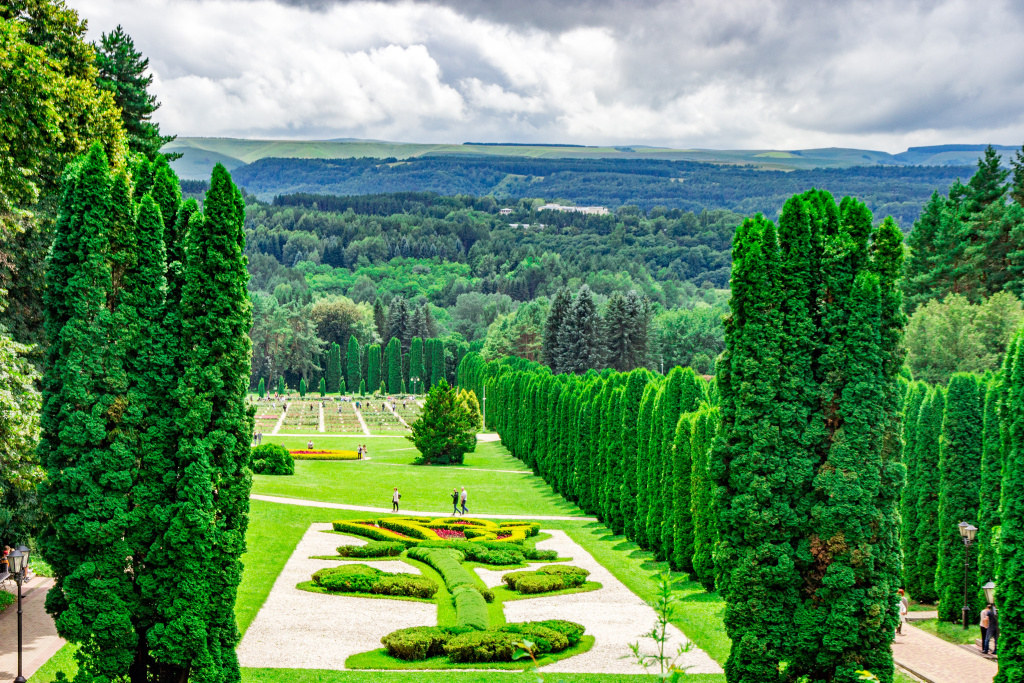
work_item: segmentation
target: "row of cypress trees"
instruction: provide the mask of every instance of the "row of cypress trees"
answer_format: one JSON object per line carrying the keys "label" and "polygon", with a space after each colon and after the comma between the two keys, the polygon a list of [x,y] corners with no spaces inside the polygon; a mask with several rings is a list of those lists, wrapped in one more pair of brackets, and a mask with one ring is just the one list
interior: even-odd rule
{"label": "row of cypress trees", "polygon": [[488,363],[477,353],[469,353],[459,367],[459,385],[488,397],[495,408],[487,413],[487,423],[501,435],[502,443],[549,483],[554,490],[654,554],[676,570],[691,572],[709,591],[714,589],[715,519],[709,461],[718,422],[715,388],[688,368],[676,368],[663,377],[640,367],[625,374],[609,369],[581,374],[553,374],[548,366],[518,358],[506,358]]}
{"label": "row of cypress trees", "polygon": [[47,474],[39,499],[52,524],[37,539],[53,567],[55,583],[45,601],[61,636],[77,644],[79,675],[91,680],[179,681],[189,677],[219,683],[240,680],[235,648],[238,638],[234,612],[249,506],[249,448],[255,419],[245,403],[250,365],[251,308],[244,250],[244,202],[223,165],[215,166],[202,212],[194,199],[182,203],[178,181],[162,156],[153,165],[143,158],[109,158],[98,144],[66,169],[46,278],[46,331],[49,343],[44,379],[39,453]]}

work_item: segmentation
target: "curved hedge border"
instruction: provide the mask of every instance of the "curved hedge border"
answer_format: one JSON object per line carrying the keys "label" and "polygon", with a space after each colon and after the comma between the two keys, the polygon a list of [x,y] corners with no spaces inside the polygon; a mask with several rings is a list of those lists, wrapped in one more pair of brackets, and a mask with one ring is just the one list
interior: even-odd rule
{"label": "curved hedge border", "polygon": [[486,601],[481,591],[477,588],[475,578],[461,563],[466,558],[462,552],[449,548],[412,547],[408,552],[408,557],[423,562],[432,567],[440,573],[453,597],[456,611],[456,626],[472,628],[478,630],[486,630],[488,623],[488,613]]}

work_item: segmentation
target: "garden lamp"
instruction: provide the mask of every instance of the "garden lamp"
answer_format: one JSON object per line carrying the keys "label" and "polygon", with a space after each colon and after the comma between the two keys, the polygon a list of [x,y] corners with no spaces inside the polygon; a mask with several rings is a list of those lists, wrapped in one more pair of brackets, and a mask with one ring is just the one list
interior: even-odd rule
{"label": "garden lamp", "polygon": [[25,555],[19,550],[15,549],[9,553],[8,558],[11,574],[15,576],[20,576],[24,565]]}
{"label": "garden lamp", "polygon": [[27,568],[29,561],[30,553],[30,549],[25,545],[21,545],[16,549],[24,555],[24,563]]}
{"label": "garden lamp", "polygon": [[984,591],[987,603],[991,604],[995,604],[995,591],[996,585],[993,581],[989,581],[981,587]]}
{"label": "garden lamp", "polygon": [[22,592],[21,594],[22,583],[25,577],[24,572],[27,561],[27,553],[23,553],[20,549],[15,549],[9,553],[8,558],[10,570],[17,585],[17,619],[18,641],[17,645],[18,661],[18,674],[13,683],[26,683],[26,679],[22,674],[23,633],[22,620]]}
{"label": "garden lamp", "polygon": [[961,522],[958,526],[959,532],[964,541],[968,543],[973,542],[975,539],[977,531],[976,527],[966,522]]}

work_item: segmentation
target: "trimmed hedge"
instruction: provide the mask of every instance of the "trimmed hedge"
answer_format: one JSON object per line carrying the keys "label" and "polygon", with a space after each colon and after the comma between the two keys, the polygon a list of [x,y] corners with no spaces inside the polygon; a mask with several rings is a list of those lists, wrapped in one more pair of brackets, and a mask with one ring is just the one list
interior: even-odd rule
{"label": "trimmed hedge", "polygon": [[453,548],[464,554],[466,561],[492,565],[511,565],[522,564],[526,558],[524,550],[516,546],[501,542],[491,541],[425,541],[416,546],[422,548]]}
{"label": "trimmed hedge", "polygon": [[499,629],[499,631],[519,635],[521,639],[531,641],[535,647],[534,654],[544,654],[563,651],[569,647],[569,643],[565,634],[533,622],[507,624]]}
{"label": "trimmed hedge", "polygon": [[452,662],[462,663],[510,662],[522,637],[517,634],[507,633],[499,631],[478,631],[455,636],[444,645],[444,651]]}
{"label": "trimmed hedge", "polygon": [[526,594],[532,594],[550,592],[582,586],[589,575],[589,571],[582,568],[566,565],[548,565],[533,571],[510,572],[502,576],[502,580],[509,589]]}
{"label": "trimmed hedge", "polygon": [[456,626],[483,631],[488,627],[488,613],[487,602],[481,592],[474,587],[462,585],[452,589],[453,600],[456,611]]}
{"label": "trimmed hedge", "polygon": [[390,656],[407,661],[419,661],[445,654],[444,646],[450,639],[466,631],[456,628],[430,627],[413,627],[398,630],[384,636],[381,641]]}
{"label": "trimmed hedge", "polygon": [[572,647],[578,644],[582,637],[585,631],[585,627],[581,624],[565,620],[560,620],[556,619],[536,622],[523,622],[526,623],[544,627],[558,632],[564,635],[568,641],[568,646]]}
{"label": "trimmed hedge", "polygon": [[466,558],[462,551],[452,548],[413,547],[407,552],[410,558],[424,562],[438,571],[444,579],[445,583],[452,595],[456,611],[456,625],[481,630],[486,629],[488,624],[487,602],[482,592],[478,589],[474,575],[460,563]]}
{"label": "trimmed hedge", "polygon": [[400,573],[396,574],[388,573],[366,565],[357,564],[318,570],[312,578],[316,585],[333,592],[366,593],[381,595],[404,596],[423,598],[433,598],[439,587],[433,580],[419,575]]}
{"label": "trimmed hedge", "polygon": [[458,627],[415,627],[397,630],[383,637],[381,641],[390,656],[407,661],[421,661],[429,658],[447,655],[454,662],[488,662],[511,661],[518,643],[528,639],[535,644],[537,653],[544,654],[563,651],[578,644],[585,630],[581,624],[563,620],[549,620],[507,624],[494,631],[475,631]]}
{"label": "trimmed hedge", "polygon": [[275,475],[293,475],[295,470],[294,459],[286,448],[278,444],[271,444],[267,443],[256,447],[251,450],[251,468],[254,474]]}
{"label": "trimmed hedge", "polygon": [[337,548],[338,554],[343,557],[360,558],[393,557],[400,555],[407,547],[404,543],[397,541],[372,541],[364,545],[345,545]]}
{"label": "trimmed hedge", "polygon": [[416,545],[416,539],[407,538],[389,529],[384,528],[363,526],[344,521],[335,521],[331,523],[334,531],[355,535],[380,541],[395,541],[400,542],[409,547]]}

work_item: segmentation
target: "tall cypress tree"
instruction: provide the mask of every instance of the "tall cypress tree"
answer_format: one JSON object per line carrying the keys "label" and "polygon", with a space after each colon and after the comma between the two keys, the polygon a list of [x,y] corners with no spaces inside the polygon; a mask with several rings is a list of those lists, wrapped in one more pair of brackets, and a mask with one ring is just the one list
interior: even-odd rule
{"label": "tall cypress tree", "polygon": [[257,393],[260,398],[264,398],[266,394],[265,379],[261,377],[258,384]]}
{"label": "tall cypress tree", "polygon": [[300,379],[298,389],[299,396],[303,399],[306,395],[307,391],[307,385],[304,377]]}
{"label": "tall cypress tree", "polygon": [[927,395],[928,388],[924,382],[913,382],[909,388],[904,411],[904,458],[907,474],[907,482],[901,498],[901,540],[903,556],[903,567],[904,587],[909,588],[912,576],[917,573],[916,560],[916,545],[914,539],[917,526],[916,503],[918,495],[918,478],[916,452],[917,430],[921,407]]}
{"label": "tall cypress tree", "polygon": [[327,385],[325,377],[321,377],[318,389],[321,396],[322,397],[326,396],[327,390]]}
{"label": "tall cypress tree", "polygon": [[664,472],[665,452],[662,446],[662,418],[666,405],[670,400],[668,396],[672,390],[668,388],[672,384],[673,372],[678,370],[680,374],[682,369],[675,367],[654,394],[651,422],[651,434],[648,446],[648,457],[649,461],[647,489],[650,500],[645,524],[648,546],[659,560],[666,559],[662,550],[663,528],[665,508],[663,478]]}
{"label": "tall cypress tree", "polygon": [[638,436],[640,408],[646,386],[651,375],[646,369],[637,369],[630,372],[623,397],[621,415],[620,487],[619,504],[624,534],[631,540],[636,540],[637,492],[636,477],[639,445]]}
{"label": "tall cypress tree", "polygon": [[710,478],[709,462],[719,420],[718,409],[704,404],[696,414],[691,445],[692,463],[690,500],[694,531],[693,571],[696,579],[709,593],[715,589],[715,572],[713,555],[718,536],[717,527],[717,514],[714,504],[714,493],[713,484]]}
{"label": "tall cypress tree", "polygon": [[361,370],[360,347],[358,342],[354,335],[348,339],[346,360],[347,370],[346,375],[347,385],[353,389],[359,386],[363,378]]}
{"label": "tall cypress tree", "polygon": [[556,293],[547,316],[542,347],[542,361],[551,368],[552,372],[563,372],[558,362],[560,356],[559,333],[566,318],[573,299],[567,288],[562,288]]}
{"label": "tall cypress tree", "polygon": [[336,343],[332,343],[329,349],[326,376],[326,388],[329,393],[338,393],[340,384],[342,380],[341,361],[341,347]]}
{"label": "tall cypress tree", "polygon": [[945,409],[945,393],[942,387],[934,387],[922,406],[918,425],[916,449],[918,496],[916,506],[916,513],[918,524],[914,537],[917,556],[915,564],[919,573],[914,577],[914,582],[911,586],[911,595],[920,602],[934,603],[938,598],[935,588],[935,570],[937,563],[938,527],[939,457],[939,450],[943,416]]}
{"label": "tall cypress tree", "polygon": [[412,384],[411,388],[414,393],[419,393],[421,384],[424,378],[424,371],[423,358],[424,354],[423,339],[419,337],[412,338],[410,353],[410,366],[409,373]]}
{"label": "tall cypress tree", "polygon": [[283,395],[287,394],[287,389],[285,383],[283,375],[278,377],[278,384],[277,393]]}
{"label": "tall cypress tree", "polygon": [[651,501],[650,471],[651,467],[650,448],[655,401],[662,382],[657,379],[648,383],[645,388],[638,419],[637,468],[636,476],[637,488],[637,506],[635,527],[636,541],[640,547],[645,549],[650,547],[647,525]]}
{"label": "tall cypress tree", "polygon": [[623,443],[622,416],[627,388],[621,384],[615,388],[610,397],[609,408],[605,418],[610,421],[609,436],[603,460],[604,468],[604,506],[606,525],[616,534],[624,533],[625,525],[621,509],[621,500],[624,469],[621,456]]}
{"label": "tall cypress tree", "polygon": [[[1001,498],[1002,458],[1003,453],[999,407],[1005,395],[1004,375],[1000,373],[991,379],[988,384],[984,403],[984,427],[978,519],[977,546],[978,550],[977,571],[977,582],[979,586],[995,580],[997,548],[993,546],[993,530],[1000,525],[999,507]],[[977,606],[983,607],[985,598],[984,593],[980,590],[977,600]]]}
{"label": "tall cypress tree", "polygon": [[1017,683],[1024,679],[1024,351],[1024,332],[1018,331],[1009,349],[1003,368],[1003,379],[1006,385],[1002,416],[1005,426],[1002,475],[1001,530],[999,549],[999,576],[996,582],[996,598],[1000,614],[999,669],[995,683]]}
{"label": "tall cypress tree", "polygon": [[[956,373],[950,378],[940,440],[938,526],[938,560],[935,579],[935,590],[939,597],[938,609],[939,619],[955,622],[961,620],[964,595],[965,547],[961,539],[957,526],[961,521],[976,524],[979,502],[982,457],[983,417],[982,397],[977,376],[969,373]],[[976,574],[971,574],[968,595],[973,596],[977,593]]]}
{"label": "tall cypress tree", "polygon": [[692,443],[696,414],[688,411],[679,417],[675,431],[671,453],[672,465],[671,490],[672,506],[672,516],[669,522],[673,532],[672,553],[668,559],[671,567],[677,571],[693,572],[694,537],[694,527],[691,506],[691,479],[693,463]]}
{"label": "tall cypress tree", "polygon": [[402,360],[401,343],[399,337],[394,337],[388,344],[386,349],[387,385],[390,393],[399,393],[401,390],[402,378]]}
{"label": "tall cypress tree", "polygon": [[443,344],[440,339],[433,339],[429,341],[431,351],[430,356],[431,386],[438,384],[442,379],[446,379],[445,374],[445,352]]}
{"label": "tall cypress tree", "polygon": [[366,383],[368,388],[372,391],[376,391],[381,383],[381,347],[377,344],[371,344],[368,349],[366,354],[367,360],[367,379]]}
{"label": "tall cypress tree", "polygon": [[[660,498],[662,502],[660,552],[660,557],[671,562],[675,556],[677,483],[675,479],[677,472],[673,447],[679,418],[684,413],[691,412],[697,408],[703,394],[701,383],[691,368],[675,368],[669,373],[667,389],[662,401],[661,412],[661,434],[659,445],[662,451],[660,480],[661,484]],[[686,509],[688,515],[688,502]]]}

